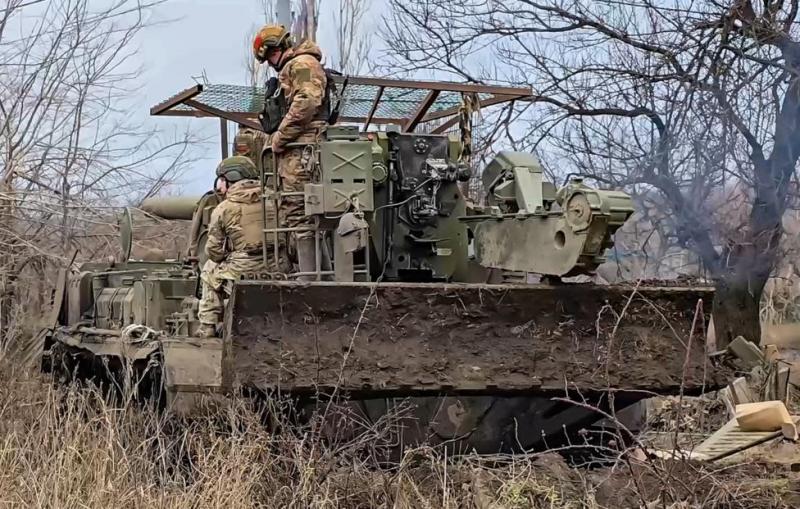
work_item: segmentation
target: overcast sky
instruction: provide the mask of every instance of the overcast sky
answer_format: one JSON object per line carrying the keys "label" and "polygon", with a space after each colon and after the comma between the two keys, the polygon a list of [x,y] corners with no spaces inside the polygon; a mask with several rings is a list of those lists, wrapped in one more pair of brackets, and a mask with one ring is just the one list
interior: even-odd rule
{"label": "overcast sky", "polygon": [[[220,158],[219,135],[219,123],[214,119],[188,119],[163,117],[149,118],[149,108],[167,98],[195,84],[193,77],[199,77],[204,71],[210,83],[246,84],[245,60],[251,37],[264,20],[259,0],[171,0],[154,10],[152,21],[168,22],[150,27],[142,34],[137,44],[144,71],[142,78],[140,110],[144,120],[164,129],[184,129],[188,124],[200,135],[211,138],[210,142],[198,148],[205,156],[183,178],[185,192],[200,194],[209,188],[214,178],[214,169]],[[322,0],[319,42],[327,53],[333,52],[335,38],[330,22],[325,24],[325,17],[329,16],[334,0]]]}

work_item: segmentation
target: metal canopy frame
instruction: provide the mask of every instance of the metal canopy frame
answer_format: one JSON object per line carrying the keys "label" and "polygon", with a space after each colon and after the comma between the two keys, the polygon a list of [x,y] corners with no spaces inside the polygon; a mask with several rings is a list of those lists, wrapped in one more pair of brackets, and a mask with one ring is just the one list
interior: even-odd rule
{"label": "metal canopy frame", "polygon": [[[405,132],[413,132],[419,124],[433,121],[439,121],[432,133],[442,133],[457,123],[462,94],[476,94],[480,107],[528,99],[533,95],[531,88],[434,81],[403,80],[353,76],[335,76],[338,89],[347,80],[342,100],[339,123],[360,123],[366,131],[370,125],[396,124]],[[256,117],[262,108],[264,92],[263,88],[231,85],[205,85],[197,84],[151,108],[150,113],[154,116],[212,117],[220,119],[223,138],[227,133],[227,120],[258,130],[262,129]]]}

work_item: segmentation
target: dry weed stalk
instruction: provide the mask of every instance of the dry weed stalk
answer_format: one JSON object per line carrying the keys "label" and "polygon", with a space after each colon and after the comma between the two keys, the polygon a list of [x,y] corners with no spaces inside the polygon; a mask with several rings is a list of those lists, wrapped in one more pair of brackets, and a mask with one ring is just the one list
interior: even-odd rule
{"label": "dry weed stalk", "polygon": [[[765,483],[756,479],[764,470],[714,470],[687,462],[651,459],[639,463],[631,454],[634,448],[642,448],[619,428],[606,434],[614,443],[603,449],[608,463],[572,469],[555,453],[448,457],[437,449],[423,447],[407,450],[397,463],[386,466],[384,446],[393,435],[396,415],[372,424],[338,406],[327,415],[337,433],[326,433],[321,411],[303,426],[286,417],[291,408],[275,398],[265,401],[279,424],[265,422],[261,404],[249,398],[234,398],[208,406],[206,412],[190,420],[181,420],[135,404],[130,396],[112,404],[98,388],[73,386],[58,388],[7,365],[0,372],[0,505],[12,507],[256,507],[337,508],[342,507],[431,508],[637,507],[659,501],[655,508],[686,500],[693,507],[777,507],[793,488],[792,481]],[[136,380],[119,386],[136,387]],[[609,411],[604,416],[616,420]]]}

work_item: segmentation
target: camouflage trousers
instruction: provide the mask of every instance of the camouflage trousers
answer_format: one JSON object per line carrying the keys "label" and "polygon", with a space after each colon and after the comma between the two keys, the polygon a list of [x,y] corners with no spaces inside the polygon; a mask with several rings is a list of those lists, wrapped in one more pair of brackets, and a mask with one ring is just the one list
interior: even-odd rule
{"label": "camouflage trousers", "polygon": [[[312,182],[312,148],[308,146],[288,149],[277,156],[277,163],[281,180],[281,192],[303,192],[305,184]],[[300,195],[295,196],[286,196],[281,198],[282,227],[314,227],[313,218],[305,215],[304,197]],[[298,232],[288,237],[293,240],[313,237],[313,232]]]}
{"label": "camouflage trousers", "polygon": [[[201,280],[202,296],[199,302],[198,319],[203,324],[215,325],[221,321],[223,313],[225,299],[230,297],[234,281],[238,280],[244,275],[250,273],[275,273],[274,256],[270,254],[267,267],[265,267],[261,256],[249,255],[245,253],[232,253],[228,258],[219,263],[209,260],[205,262],[201,272]],[[284,249],[279,250],[279,270],[275,276],[288,273],[291,269]]]}

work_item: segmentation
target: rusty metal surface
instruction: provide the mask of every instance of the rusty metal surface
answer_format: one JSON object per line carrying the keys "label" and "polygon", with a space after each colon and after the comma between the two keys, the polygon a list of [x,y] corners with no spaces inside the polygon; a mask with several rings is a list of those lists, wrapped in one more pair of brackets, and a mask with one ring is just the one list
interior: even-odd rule
{"label": "rusty metal surface", "polygon": [[[347,78],[347,86],[344,91],[340,121],[370,124],[397,124],[405,126],[405,130],[412,130],[418,123],[450,117],[457,117],[462,93],[475,93],[482,107],[518,100],[527,100],[534,94],[529,87],[516,87],[435,81],[404,80],[354,76]],[[219,84],[193,86],[158,104],[150,109],[151,115],[170,116],[218,117],[260,129],[256,117],[262,106],[264,90],[258,87]],[[336,76],[335,80],[340,87],[345,78]]]}
{"label": "rusty metal surface", "polygon": [[427,112],[436,100],[440,93],[440,91],[435,89],[430,91],[422,101],[418,104],[413,113],[403,127],[403,132],[413,132],[416,126],[420,123]]}
{"label": "rusty metal surface", "polygon": [[599,392],[604,390],[674,392],[683,385],[688,393],[722,385],[727,374],[711,369],[704,354],[704,341],[696,336],[684,371],[689,330],[699,298],[710,305],[712,289],[643,288],[631,298],[631,289],[622,287],[570,285],[558,286],[368,283],[315,283],[243,281],[235,287],[227,325],[228,353],[225,363],[233,383],[294,392],[311,392],[338,387],[352,393],[381,394],[529,394],[564,392],[565,388]]}
{"label": "rusty metal surface", "polygon": [[203,85],[198,84],[184,90],[162,102],[154,106],[150,110],[150,114],[154,116],[159,115],[172,113],[172,109],[187,100],[191,99],[199,94],[203,91]]}

